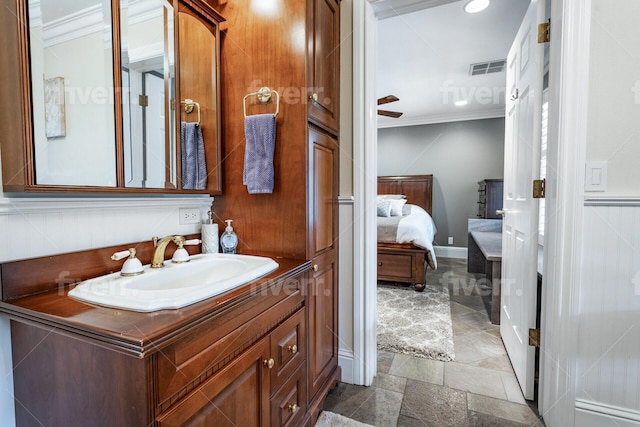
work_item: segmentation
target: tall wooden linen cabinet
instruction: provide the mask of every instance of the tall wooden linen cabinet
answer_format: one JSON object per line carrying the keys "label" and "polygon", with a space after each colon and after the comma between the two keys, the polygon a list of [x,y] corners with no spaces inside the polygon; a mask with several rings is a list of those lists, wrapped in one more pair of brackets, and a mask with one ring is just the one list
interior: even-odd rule
{"label": "tall wooden linen cabinet", "polygon": [[309,291],[306,299],[308,319],[307,326],[310,348],[308,355],[308,392],[311,410],[316,413],[319,408],[314,407],[323,402],[327,383],[334,374],[338,359],[338,325],[337,321],[338,299],[338,229],[339,153],[338,149],[339,113],[339,65],[340,25],[339,2],[335,0],[309,0],[308,12],[312,15],[312,26],[308,29],[309,45],[307,64],[307,77],[312,91],[308,106],[309,125],[308,132],[308,241],[308,255],[312,261],[312,270]]}
{"label": "tall wooden linen cabinet", "polygon": [[[211,0],[212,4],[226,19],[229,25],[222,39],[221,63],[222,67],[223,176],[222,195],[216,197],[212,208],[217,222],[230,218],[239,237],[238,253],[265,253],[277,259],[281,257],[309,260],[312,267],[303,286],[305,297],[304,335],[301,340],[306,343],[304,382],[306,402],[294,416],[278,416],[279,409],[271,405],[271,425],[312,425],[330,388],[341,378],[338,363],[338,264],[339,116],[340,0],[289,0],[277,14],[268,16],[246,2]],[[272,194],[248,194],[242,182],[244,155],[243,96],[258,90],[262,85],[278,91],[281,99],[277,119],[277,136],[274,160],[275,186]],[[247,115],[274,112],[273,101],[263,105],[249,99],[247,106]],[[304,25],[305,34],[296,30]]]}

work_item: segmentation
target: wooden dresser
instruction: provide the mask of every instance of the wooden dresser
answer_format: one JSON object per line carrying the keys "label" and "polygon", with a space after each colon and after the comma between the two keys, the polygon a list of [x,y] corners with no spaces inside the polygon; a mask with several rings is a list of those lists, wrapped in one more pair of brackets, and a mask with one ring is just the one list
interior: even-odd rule
{"label": "wooden dresser", "polygon": [[502,216],[496,214],[496,210],[502,209],[503,205],[503,179],[486,179],[478,182],[478,212],[477,217],[485,219],[502,219]]}

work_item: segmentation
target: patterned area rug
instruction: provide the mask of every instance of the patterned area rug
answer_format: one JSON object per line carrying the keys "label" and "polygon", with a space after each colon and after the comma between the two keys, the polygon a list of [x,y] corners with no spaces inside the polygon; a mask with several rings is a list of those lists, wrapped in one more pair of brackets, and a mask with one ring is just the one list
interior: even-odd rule
{"label": "patterned area rug", "polygon": [[438,286],[426,285],[423,292],[417,292],[412,288],[386,285],[379,281],[377,288],[378,303],[377,342],[378,349],[388,351],[436,360],[447,361],[455,360],[449,295],[448,289]]}
{"label": "patterned area rug", "polygon": [[318,418],[315,427],[373,427],[368,424],[365,424],[351,419],[338,414],[326,411],[323,411]]}

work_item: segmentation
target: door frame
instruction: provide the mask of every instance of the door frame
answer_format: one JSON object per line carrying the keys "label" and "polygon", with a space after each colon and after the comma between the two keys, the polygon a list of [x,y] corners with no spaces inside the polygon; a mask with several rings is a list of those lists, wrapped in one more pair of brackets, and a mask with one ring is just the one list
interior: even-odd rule
{"label": "door frame", "polygon": [[377,371],[377,347],[376,334],[377,302],[376,287],[371,285],[377,283],[377,225],[375,207],[375,200],[377,192],[377,112],[376,85],[377,19],[368,0],[353,0],[353,172],[353,192],[354,198],[353,221],[354,236],[353,279],[353,379],[355,384],[370,386]]}
{"label": "door frame", "polygon": [[[586,99],[588,94],[589,42],[591,0],[549,0],[552,19],[550,73],[550,107],[548,159],[551,165],[547,174],[547,198],[544,267],[544,283],[543,287],[541,320],[542,326],[539,409],[548,425],[574,425],[575,367],[577,357],[577,295],[580,278],[582,209],[584,172],[584,161],[586,157],[586,131],[582,125],[587,119]],[[354,274],[353,291],[354,383],[369,386],[376,372],[376,291],[371,284],[376,282],[376,243],[375,220],[374,205],[377,175],[376,87],[375,72],[377,44],[376,31],[377,23],[369,0],[353,0],[353,114]]]}

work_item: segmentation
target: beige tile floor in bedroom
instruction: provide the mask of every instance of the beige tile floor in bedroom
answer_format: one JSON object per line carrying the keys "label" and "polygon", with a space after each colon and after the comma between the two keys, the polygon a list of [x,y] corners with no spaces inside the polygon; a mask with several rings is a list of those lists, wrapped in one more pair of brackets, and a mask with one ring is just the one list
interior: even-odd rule
{"label": "beige tile floor in bedroom", "polygon": [[428,269],[427,280],[428,284],[447,286],[450,292],[455,358],[455,362],[441,362],[381,351],[378,355],[378,373],[371,387],[355,386],[342,383],[330,392],[325,402],[325,409],[371,425],[387,427],[398,426],[469,427],[544,426],[538,417],[536,409],[524,401],[499,334],[499,326],[490,323],[482,298],[487,293],[473,283],[472,279],[484,277],[466,272],[466,260],[450,259],[438,259],[438,271]]}

